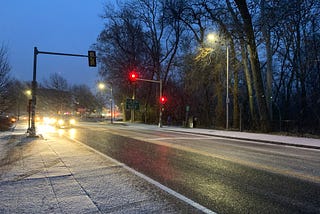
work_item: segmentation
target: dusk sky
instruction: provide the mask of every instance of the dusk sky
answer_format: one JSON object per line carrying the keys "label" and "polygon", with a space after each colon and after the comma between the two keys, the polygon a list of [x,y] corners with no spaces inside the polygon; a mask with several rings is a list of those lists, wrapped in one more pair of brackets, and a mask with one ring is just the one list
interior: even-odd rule
{"label": "dusk sky", "polygon": [[[31,0],[24,1],[17,0],[1,0],[0,15],[0,43],[3,43],[8,49],[9,61],[12,68],[11,75],[15,78],[24,81],[31,81],[33,69],[33,51],[36,46],[39,51],[58,52],[86,55],[91,46],[96,40],[103,27],[103,19],[99,16],[103,14],[105,2],[111,2],[107,0]],[[86,84],[91,88],[95,87],[94,84],[97,79],[98,67],[93,68],[88,66],[88,62],[87,58],[47,55],[39,54],[37,66],[37,81],[42,82],[46,79],[53,73],[58,73],[66,79],[70,84]]]}

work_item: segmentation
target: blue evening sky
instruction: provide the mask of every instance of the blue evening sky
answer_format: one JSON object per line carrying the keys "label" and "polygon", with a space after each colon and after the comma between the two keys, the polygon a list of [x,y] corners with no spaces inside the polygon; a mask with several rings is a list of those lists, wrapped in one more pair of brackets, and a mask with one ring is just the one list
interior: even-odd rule
{"label": "blue evening sky", "polygon": [[[96,42],[96,39],[103,28],[103,21],[100,16],[104,11],[104,6],[106,2],[112,2],[109,0],[0,0],[0,43],[4,43],[8,47],[9,59],[12,68],[11,75],[16,78],[23,81],[31,81],[33,69],[33,50],[36,46],[39,51],[60,52],[86,55],[92,44]],[[94,87],[95,82],[98,78],[98,67],[93,68],[88,66],[87,58],[48,55],[38,54],[37,81],[42,82],[46,79],[53,73],[58,73],[66,79],[70,84],[87,84],[90,88]]]}

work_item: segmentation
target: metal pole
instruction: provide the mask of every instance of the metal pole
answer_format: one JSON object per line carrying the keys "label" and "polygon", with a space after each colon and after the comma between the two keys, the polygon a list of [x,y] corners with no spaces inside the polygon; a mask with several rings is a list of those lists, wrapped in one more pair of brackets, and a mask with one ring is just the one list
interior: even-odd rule
{"label": "metal pole", "polygon": [[28,106],[28,132],[30,130],[31,126],[30,127],[31,123],[31,111],[32,99],[29,99]]}
{"label": "metal pole", "polygon": [[159,112],[159,123],[158,125],[161,129],[162,125],[162,111],[163,105],[164,104],[160,103],[160,98],[162,97],[162,80],[160,79],[159,81],[155,80],[151,80],[145,79],[137,78],[138,81],[150,82],[155,83],[159,83],[160,85],[159,100],[157,101],[161,104],[159,104],[160,109]]}
{"label": "metal pole", "polygon": [[227,77],[226,82],[227,80],[226,85],[226,128],[228,131],[229,125],[229,49],[227,45]]}
{"label": "metal pole", "polygon": [[158,125],[161,129],[162,125],[162,111],[163,105],[160,101],[160,100],[162,96],[162,81],[161,78],[159,82],[160,84],[159,98],[158,102],[160,103],[159,107],[160,105],[159,118],[159,123]]}
{"label": "metal pole", "polygon": [[110,111],[111,115],[110,114],[111,117],[111,121],[110,119],[112,125],[113,123],[113,92],[112,83],[111,85],[111,97],[110,101],[111,107],[111,113]]}
{"label": "metal pole", "polygon": [[32,90],[32,94],[31,117],[31,127],[29,131],[28,129],[30,136],[34,137],[35,135],[36,137],[35,117],[36,95],[37,86],[36,77],[37,57],[38,51],[37,47],[34,47],[34,56],[33,73]]}
{"label": "metal pole", "polygon": [[[131,123],[133,123],[135,119],[135,111],[133,107],[131,110]],[[134,104],[135,97],[136,83],[133,83],[133,93],[132,98]]]}

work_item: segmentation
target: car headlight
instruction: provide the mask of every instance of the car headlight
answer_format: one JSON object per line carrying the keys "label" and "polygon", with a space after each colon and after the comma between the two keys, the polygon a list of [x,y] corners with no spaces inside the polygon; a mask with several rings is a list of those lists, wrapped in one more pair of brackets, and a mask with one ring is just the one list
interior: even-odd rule
{"label": "car headlight", "polygon": [[58,121],[57,120],[56,118],[50,118],[49,124],[50,122],[50,124],[54,124]]}
{"label": "car headlight", "polygon": [[76,123],[75,119],[70,119],[70,121],[69,121],[71,125],[74,125]]}
{"label": "car headlight", "polygon": [[59,121],[58,119],[58,124],[61,125],[65,124],[64,123],[64,120],[60,119]]}

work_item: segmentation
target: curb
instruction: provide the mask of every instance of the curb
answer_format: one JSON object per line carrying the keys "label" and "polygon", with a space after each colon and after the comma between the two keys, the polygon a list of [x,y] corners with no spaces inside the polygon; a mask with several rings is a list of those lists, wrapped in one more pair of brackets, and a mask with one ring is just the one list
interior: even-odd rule
{"label": "curb", "polygon": [[296,144],[283,142],[266,140],[256,139],[255,139],[240,137],[227,136],[212,134],[207,133],[203,133],[188,131],[182,131],[170,129],[166,128],[166,130],[174,132],[182,133],[197,134],[206,136],[210,136],[223,138],[239,140],[244,140],[254,142],[258,142],[270,144],[286,146],[296,147],[300,148],[304,148],[315,149],[320,150],[320,146],[309,145],[301,144]]}

